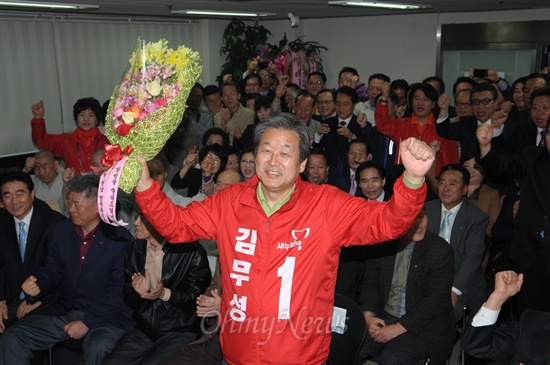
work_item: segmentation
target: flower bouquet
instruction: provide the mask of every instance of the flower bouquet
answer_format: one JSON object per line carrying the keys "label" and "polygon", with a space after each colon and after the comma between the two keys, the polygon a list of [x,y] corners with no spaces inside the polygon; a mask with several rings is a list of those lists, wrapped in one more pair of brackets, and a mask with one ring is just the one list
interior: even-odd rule
{"label": "flower bouquet", "polygon": [[[102,159],[102,163],[112,167],[101,177],[100,194],[103,193],[102,200],[98,199],[101,208],[110,210],[116,201],[116,191],[118,187],[129,194],[137,184],[141,173],[141,167],[136,157],[139,153],[149,160],[158,154],[181,121],[186,107],[185,103],[192,87],[199,77],[202,71],[199,54],[183,46],[174,49],[168,48],[168,41],[163,39],[153,43],[138,39],[121,80],[111,96],[107,113],[105,132],[110,142]],[[114,210],[109,214],[110,220],[114,222]],[[112,194],[106,200],[105,194]]]}

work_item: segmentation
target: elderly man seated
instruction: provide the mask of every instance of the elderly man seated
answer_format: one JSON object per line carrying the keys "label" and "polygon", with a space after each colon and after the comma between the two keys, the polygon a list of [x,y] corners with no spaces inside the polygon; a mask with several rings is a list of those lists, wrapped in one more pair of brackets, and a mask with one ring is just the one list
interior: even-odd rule
{"label": "elderly man seated", "polygon": [[444,240],[427,230],[428,219],[424,211],[421,211],[411,229],[401,238],[375,246],[369,247],[369,258],[366,265],[361,294],[361,301],[369,333],[361,351],[361,356],[365,357],[379,354],[379,364],[412,364],[425,359],[429,355],[431,364],[444,364],[451,354],[455,332],[455,321],[449,293],[453,283],[454,269],[453,250]]}
{"label": "elderly man seated", "polygon": [[39,199],[47,202],[55,209],[59,211],[60,210],[57,202],[62,194],[63,187],[62,172],[65,170],[60,165],[51,152],[46,150],[41,150],[32,157],[27,157],[23,171],[27,173],[34,171],[34,175],[31,175],[35,189],[35,196]]}
{"label": "elderly man seated", "polygon": [[124,228],[111,226],[101,221],[98,211],[97,196],[99,180],[95,175],[78,175],[67,184],[68,205],[71,220],[63,220],[56,225],[45,265],[41,267],[23,282],[22,289],[29,304],[42,300],[45,296],[57,289],[61,292],[56,299],[43,313],[21,319],[14,325],[6,329],[0,339],[0,365],[28,364],[33,355],[33,351],[49,349],[55,344],[68,339],[83,339],[84,363],[100,365],[105,357],[114,347],[119,338],[134,325],[130,309],[123,301],[124,269],[124,255],[134,239]]}

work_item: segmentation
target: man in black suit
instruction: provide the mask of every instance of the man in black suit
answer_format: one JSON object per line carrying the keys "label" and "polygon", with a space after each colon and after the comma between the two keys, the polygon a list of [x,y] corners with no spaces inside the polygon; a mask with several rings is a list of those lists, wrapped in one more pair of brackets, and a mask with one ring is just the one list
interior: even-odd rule
{"label": "man in black suit", "polygon": [[[437,132],[440,137],[458,141],[460,144],[460,156],[470,156],[477,155],[478,147],[476,136],[476,131],[479,125],[484,124],[495,124],[492,117],[496,110],[498,94],[494,86],[486,83],[484,84],[478,84],[471,90],[470,99],[470,104],[472,109],[473,115],[460,118],[456,123],[451,123],[450,117],[443,120],[438,120],[436,127]],[[498,149],[502,148],[504,138],[511,133],[516,122],[507,119],[494,129],[493,142]]]}
{"label": "man in black suit", "polygon": [[523,274],[518,274],[513,271],[505,271],[495,274],[495,289],[481,309],[473,318],[469,327],[465,330],[462,340],[462,347],[467,353],[479,358],[485,358],[493,360],[511,360],[511,364],[550,364],[550,312],[546,312],[529,310],[523,313],[519,321],[515,321],[510,324],[497,328],[496,322],[501,308],[507,299],[517,294],[521,289],[524,282]]}
{"label": "man in black suit", "polygon": [[334,168],[339,161],[346,161],[346,153],[349,143],[360,135],[361,131],[361,126],[357,123],[357,118],[353,113],[358,97],[357,92],[351,87],[346,86],[339,88],[336,92],[336,116],[323,121],[314,137],[314,142],[313,147],[324,149],[327,156],[330,168]]}
{"label": "man in black suit", "polygon": [[430,201],[425,204],[425,210],[428,217],[428,230],[439,235],[449,243],[453,250],[456,270],[451,293],[450,292],[457,322],[463,315],[463,308],[467,304],[472,312],[478,311],[486,297],[485,290],[485,278],[481,265],[483,254],[485,250],[485,232],[490,218],[477,207],[468,202],[464,197],[467,192],[470,179],[469,172],[461,165],[450,164],[443,167],[440,174],[438,184],[438,199]]}
{"label": "man in black suit", "polygon": [[454,272],[453,249],[441,238],[427,230],[428,218],[422,210],[413,226],[401,239],[369,247],[369,259],[366,264],[361,295],[361,302],[369,332],[361,352],[362,357],[380,353],[379,364],[393,364],[416,363],[429,355],[431,364],[444,364],[451,354],[454,340],[455,322],[449,292],[452,286]]}
{"label": "man in black suit", "polygon": [[359,189],[357,189],[356,196],[363,197],[368,200],[387,201],[391,198],[392,192],[386,189],[386,175],[384,170],[378,162],[372,160],[361,163],[356,170],[356,178]]}
{"label": "man in black suit", "polygon": [[[515,155],[498,155],[491,146],[491,136],[492,130],[487,126],[483,126],[478,129],[478,140],[480,144],[481,157],[478,162],[484,167],[488,174],[504,178],[514,178],[520,180],[521,193],[519,207],[514,222],[513,240],[510,249],[509,256],[518,271],[525,275],[525,283],[521,292],[517,297],[517,306],[520,313],[527,309],[550,311],[550,189],[550,138],[547,122],[544,139],[545,146],[529,146],[524,148],[522,152]],[[547,112],[547,121],[550,119],[550,88],[536,90],[533,94],[537,100],[546,102]],[[549,96],[535,96],[540,92],[547,92]]]}
{"label": "man in black suit", "polygon": [[329,169],[326,157],[323,151],[319,149],[311,149],[303,175],[303,179],[309,182],[310,184],[319,185],[327,183]]}
{"label": "man in black suit", "polygon": [[17,320],[22,318],[32,311],[36,313],[42,310],[41,305],[46,304],[51,300],[52,296],[46,298],[33,304],[28,304],[24,299],[21,289],[21,285],[28,276],[33,274],[44,262],[48,252],[54,228],[59,221],[65,219],[61,214],[52,210],[46,203],[34,197],[34,183],[28,174],[21,172],[14,172],[3,177],[0,182],[1,200],[7,213],[0,215],[0,333]]}
{"label": "man in black suit", "polygon": [[346,153],[346,160],[341,160],[333,167],[329,168],[328,183],[337,187],[341,190],[350,193],[351,195],[358,196],[358,185],[356,177],[356,170],[361,163],[372,160],[372,156],[369,152],[369,147],[367,142],[356,138],[349,143]]}
{"label": "man in black suit", "polygon": [[[547,89],[550,88],[550,77],[546,75],[537,73],[529,76],[525,82],[523,92],[525,104],[530,112],[526,122],[516,125],[511,134],[505,139],[504,143],[506,147],[504,152],[512,154],[519,153],[527,146],[538,146],[542,138],[541,134],[546,127],[546,122],[548,119],[548,115],[544,118],[545,110],[548,114],[547,104],[544,97],[549,95]],[[547,91],[538,91],[542,89]]]}
{"label": "man in black suit", "polygon": [[29,363],[33,351],[48,349],[57,343],[69,339],[83,339],[84,360],[87,365],[100,365],[105,357],[113,348],[121,336],[134,325],[130,309],[123,301],[124,271],[124,258],[128,247],[134,239],[124,227],[114,227],[101,221],[98,212],[97,196],[99,177],[90,174],[77,176],[68,182],[66,189],[71,220],[64,220],[58,223],[54,230],[50,248],[45,264],[23,282],[22,287],[28,302],[40,300],[54,289],[59,288],[59,295],[52,304],[45,309],[43,314],[24,318],[6,330],[0,338],[0,365],[23,364]]}

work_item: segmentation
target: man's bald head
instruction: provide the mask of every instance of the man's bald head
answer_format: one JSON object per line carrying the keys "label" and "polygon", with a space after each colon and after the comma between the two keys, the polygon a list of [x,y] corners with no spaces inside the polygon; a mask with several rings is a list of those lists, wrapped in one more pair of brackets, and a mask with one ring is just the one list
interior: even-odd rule
{"label": "man's bald head", "polygon": [[239,173],[233,170],[226,170],[219,174],[215,186],[215,191],[217,192],[233,184],[241,182],[241,178]]}
{"label": "man's bald head", "polygon": [[59,162],[55,158],[51,152],[46,150],[41,150],[34,155],[35,163],[34,168],[34,172],[38,179],[42,181],[45,185],[51,186],[56,179],[58,175],[57,169],[59,168]]}

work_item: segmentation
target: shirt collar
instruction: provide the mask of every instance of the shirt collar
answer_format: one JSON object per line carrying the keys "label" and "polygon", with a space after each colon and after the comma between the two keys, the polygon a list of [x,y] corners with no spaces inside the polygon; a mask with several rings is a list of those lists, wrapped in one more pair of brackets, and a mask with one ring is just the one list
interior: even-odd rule
{"label": "shirt collar", "polygon": [[482,125],[483,124],[491,125],[492,123],[491,119],[487,120],[487,121],[483,123],[478,120],[477,119],[477,123],[478,127]]}
{"label": "shirt collar", "polygon": [[165,240],[167,239],[163,239],[159,244],[160,245],[156,246],[148,240],[146,240],[147,244],[147,250],[151,250],[156,251],[157,247],[158,248],[162,249],[165,245],[167,241]]}
{"label": "shirt collar", "polygon": [[352,118],[353,114],[352,115],[345,119],[343,119],[339,117],[338,118],[338,123],[339,125],[341,121],[342,123],[342,121],[346,123],[346,128]]}
{"label": "shirt collar", "polygon": [[18,220],[17,218],[13,217],[16,225],[18,225],[19,222],[24,222],[27,229],[28,230],[29,225],[30,227],[30,223],[34,209],[34,207],[32,206],[30,211],[29,212],[23,219],[24,220]]}
{"label": "shirt collar", "polygon": [[[460,209],[463,203],[463,201],[460,202],[460,203],[448,211],[450,211],[451,212],[453,217],[456,217],[456,215]],[[442,212],[449,210],[444,207],[443,203],[441,204]]]}
{"label": "shirt collar", "polygon": [[82,227],[80,226],[76,226],[75,224],[75,230],[78,236],[83,240],[87,240],[93,237],[96,233],[99,228],[100,224],[99,222],[86,236],[84,236],[84,232]]}
{"label": "shirt collar", "polygon": [[261,188],[262,184],[259,180],[256,190],[256,194],[262,208],[268,217],[269,217],[279,210],[285,203],[289,201],[296,188],[296,184],[294,184],[291,190],[278,202],[271,208],[269,205]]}

